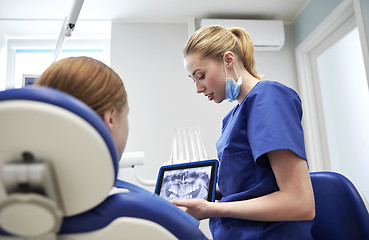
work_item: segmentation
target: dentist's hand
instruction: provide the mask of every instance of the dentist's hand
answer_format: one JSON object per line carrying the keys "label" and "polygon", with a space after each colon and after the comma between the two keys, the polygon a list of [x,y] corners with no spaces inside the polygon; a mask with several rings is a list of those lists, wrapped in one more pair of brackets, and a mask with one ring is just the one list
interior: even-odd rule
{"label": "dentist's hand", "polygon": [[191,215],[198,220],[202,220],[211,217],[211,205],[216,203],[209,202],[204,199],[195,199],[179,200],[175,199],[170,201],[172,203],[184,211]]}

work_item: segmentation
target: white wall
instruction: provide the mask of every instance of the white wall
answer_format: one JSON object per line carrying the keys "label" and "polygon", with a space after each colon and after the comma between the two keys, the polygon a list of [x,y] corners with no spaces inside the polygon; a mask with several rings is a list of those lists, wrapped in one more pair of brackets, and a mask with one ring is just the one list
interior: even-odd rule
{"label": "white wall", "polygon": [[291,25],[285,25],[285,44],[281,51],[277,52],[255,52],[256,63],[256,67],[259,73],[264,74],[266,79],[280,82],[292,88],[297,92],[299,92],[298,80],[297,79],[296,64],[294,50],[294,45],[292,27]]}
{"label": "white wall", "polygon": [[[126,152],[137,151],[144,151],[146,156],[146,165],[138,170],[145,179],[155,180],[160,166],[169,160],[171,150],[172,132],[174,127],[182,127],[199,126],[207,153],[209,158],[217,158],[215,144],[221,132],[221,124],[223,116],[236,104],[225,102],[219,105],[209,101],[201,94],[197,94],[192,80],[188,78],[183,66],[182,51],[188,37],[186,23],[121,23],[117,22],[112,24],[111,61],[111,66],[121,77],[126,86],[130,110],[129,118],[130,124],[130,132],[127,145]],[[269,79],[279,81],[297,90],[298,89],[291,31],[291,26],[286,27],[286,43],[281,52],[256,52],[257,69]],[[131,169],[126,169],[120,172],[120,178],[135,183]],[[153,190],[153,186],[146,189]]]}

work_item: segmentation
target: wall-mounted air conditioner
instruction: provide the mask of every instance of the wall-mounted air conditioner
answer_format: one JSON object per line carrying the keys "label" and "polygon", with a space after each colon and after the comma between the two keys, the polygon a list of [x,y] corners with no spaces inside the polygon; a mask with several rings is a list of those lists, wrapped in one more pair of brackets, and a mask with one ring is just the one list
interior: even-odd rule
{"label": "wall-mounted air conditioner", "polygon": [[221,25],[227,27],[239,27],[245,29],[250,35],[253,41],[255,51],[279,51],[283,47],[285,40],[284,26],[283,21],[275,20],[252,20],[230,19],[202,19],[200,22],[200,27],[212,25]]}

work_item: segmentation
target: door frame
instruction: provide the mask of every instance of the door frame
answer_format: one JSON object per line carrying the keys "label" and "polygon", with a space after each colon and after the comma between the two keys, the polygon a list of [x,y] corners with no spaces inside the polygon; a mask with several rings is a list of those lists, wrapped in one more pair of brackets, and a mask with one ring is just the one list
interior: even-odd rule
{"label": "door frame", "polygon": [[328,148],[328,138],[325,124],[323,107],[321,106],[322,100],[320,88],[317,76],[317,67],[313,59],[314,55],[323,42],[327,42],[334,32],[347,22],[354,17],[358,28],[364,57],[364,61],[366,68],[367,76],[369,76],[369,62],[368,47],[362,13],[360,0],[344,0],[295,50],[300,95],[303,102],[304,114],[303,125],[304,125],[306,148],[310,171],[314,171],[331,170],[330,159]]}

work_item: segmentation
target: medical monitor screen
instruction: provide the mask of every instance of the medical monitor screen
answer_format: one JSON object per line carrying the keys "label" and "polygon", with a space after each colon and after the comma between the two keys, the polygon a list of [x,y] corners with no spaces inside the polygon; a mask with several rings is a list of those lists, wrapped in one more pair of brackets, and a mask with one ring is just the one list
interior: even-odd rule
{"label": "medical monitor screen", "polygon": [[210,201],[214,201],[218,166],[218,160],[209,160],[203,161],[195,162],[164,166],[160,169],[157,181],[155,192],[156,193],[165,199],[169,201],[173,199],[183,199],[202,198]]}
{"label": "medical monitor screen", "polygon": [[33,85],[36,80],[40,77],[40,75],[28,74],[23,74],[23,80],[22,85],[23,87],[29,85]]}

